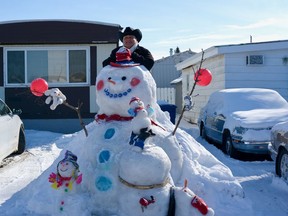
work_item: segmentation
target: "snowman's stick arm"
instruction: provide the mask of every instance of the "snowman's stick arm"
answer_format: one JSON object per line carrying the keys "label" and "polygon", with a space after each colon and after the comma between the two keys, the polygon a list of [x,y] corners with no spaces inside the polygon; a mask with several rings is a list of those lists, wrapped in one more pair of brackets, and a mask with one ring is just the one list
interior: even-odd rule
{"label": "snowman's stick arm", "polygon": [[[183,116],[185,111],[185,107],[183,106],[180,116],[175,127],[174,132],[173,130],[172,134],[175,135],[177,129]],[[200,74],[201,73],[196,73],[196,76],[194,81],[193,86],[189,95],[190,96],[192,95],[196,86],[196,83],[199,81],[198,78]],[[201,69],[203,60],[204,60],[204,52],[202,49],[202,54],[200,62],[199,69]]]}
{"label": "snowman's stick arm", "polygon": [[78,107],[75,107],[69,104],[69,103],[65,101],[61,104],[63,104],[68,107],[77,112],[78,117],[80,122],[80,124],[84,130],[86,137],[88,136],[88,132],[82,119],[80,111],[82,104],[83,103],[79,104],[78,103]]}

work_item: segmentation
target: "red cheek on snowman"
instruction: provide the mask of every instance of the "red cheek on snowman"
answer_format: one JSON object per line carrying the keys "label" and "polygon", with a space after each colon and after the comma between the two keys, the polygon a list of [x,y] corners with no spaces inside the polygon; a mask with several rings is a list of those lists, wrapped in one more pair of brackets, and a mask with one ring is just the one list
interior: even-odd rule
{"label": "red cheek on snowman", "polygon": [[135,77],[131,79],[133,80],[130,81],[130,85],[133,87],[137,86],[141,81],[139,80],[141,79],[139,79]]}
{"label": "red cheek on snowman", "polygon": [[97,83],[96,87],[99,92],[101,89],[103,89],[104,85],[104,81],[102,80],[101,80]]}

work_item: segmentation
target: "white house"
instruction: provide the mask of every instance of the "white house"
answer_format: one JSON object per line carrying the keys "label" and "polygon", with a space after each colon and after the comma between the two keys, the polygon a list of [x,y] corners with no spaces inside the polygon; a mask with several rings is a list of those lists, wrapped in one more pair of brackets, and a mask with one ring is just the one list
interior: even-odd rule
{"label": "white house", "polygon": [[[276,90],[288,101],[288,40],[282,40],[280,41],[269,41],[265,42],[230,45],[214,46],[204,50],[204,60],[202,64],[202,68],[206,68],[210,70],[213,76],[211,83],[207,86],[197,86],[192,94],[195,105],[191,111],[186,111],[184,114],[184,118],[193,123],[196,123],[200,110],[206,103],[211,93],[217,90],[231,88],[246,87],[267,88]],[[194,72],[198,69],[201,60],[202,52],[196,54],[182,62],[176,65],[177,70],[182,70],[182,87],[183,95],[186,95],[190,93],[194,82]]]}

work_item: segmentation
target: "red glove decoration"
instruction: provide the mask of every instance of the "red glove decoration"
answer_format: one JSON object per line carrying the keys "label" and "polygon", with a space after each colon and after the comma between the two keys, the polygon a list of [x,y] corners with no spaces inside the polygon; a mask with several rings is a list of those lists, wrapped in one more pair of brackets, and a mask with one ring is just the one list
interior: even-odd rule
{"label": "red glove decoration", "polygon": [[57,181],[56,180],[57,175],[56,174],[52,172],[49,177],[49,182],[53,183]]}
{"label": "red glove decoration", "polygon": [[196,208],[204,215],[206,215],[208,212],[208,207],[206,203],[205,204],[204,200],[197,196],[194,196],[194,197],[191,202],[191,205]]}
{"label": "red glove decoration", "polygon": [[79,184],[82,182],[82,174],[80,174],[76,179],[76,183]]}

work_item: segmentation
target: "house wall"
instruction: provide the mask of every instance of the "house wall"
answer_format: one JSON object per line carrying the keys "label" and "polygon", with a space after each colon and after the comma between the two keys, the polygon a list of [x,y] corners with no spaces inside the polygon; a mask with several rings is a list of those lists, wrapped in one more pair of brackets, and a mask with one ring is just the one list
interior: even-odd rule
{"label": "house wall", "polygon": [[169,88],[173,87],[170,83],[181,76],[181,71],[176,69],[176,64],[177,64],[194,55],[195,53],[190,50],[174,54],[169,56],[155,61],[153,68],[151,69],[151,73],[155,81],[158,88]]}
{"label": "house wall", "polygon": [[[225,83],[225,88],[251,87],[262,88],[267,88],[275,90],[281,94],[288,101],[288,65],[283,63],[283,57],[287,56],[288,52],[288,49],[282,49],[280,50],[269,50],[256,52],[234,53],[230,53],[225,55],[225,74],[226,78]],[[264,65],[246,65],[246,55],[264,55]]]}
{"label": "house wall", "polygon": [[175,84],[172,85],[175,87],[175,100],[176,98],[175,104],[177,108],[176,109],[176,113],[180,114],[183,108],[183,102],[182,87],[182,82],[182,81]]}
{"label": "house wall", "polygon": [[174,59],[171,55],[171,57],[167,57],[167,58],[155,61],[154,65],[151,71],[151,73],[155,81],[158,88],[167,88],[172,87],[170,83],[173,80],[177,78],[181,75],[181,72],[176,70],[175,65],[176,64]]}
{"label": "house wall", "polygon": [[[210,95],[213,92],[224,88],[224,78],[225,80],[224,70],[225,60],[223,54],[215,57],[207,59],[202,63],[202,68],[207,68],[212,74],[212,79],[211,83],[207,86],[200,86],[196,85],[194,90],[192,94],[192,100],[194,104],[193,108],[189,111],[185,111],[183,117],[188,121],[192,123],[197,123],[198,115],[199,117],[200,110],[207,102]],[[199,63],[193,66],[182,70],[182,75],[183,79],[182,84],[183,97],[188,94],[190,94],[194,84],[194,73],[199,67]]]}

